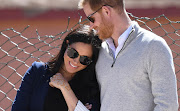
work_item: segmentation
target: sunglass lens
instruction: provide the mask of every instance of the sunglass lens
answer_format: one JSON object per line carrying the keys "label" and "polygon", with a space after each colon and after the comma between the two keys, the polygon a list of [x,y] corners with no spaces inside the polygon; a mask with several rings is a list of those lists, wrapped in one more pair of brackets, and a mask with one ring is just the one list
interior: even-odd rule
{"label": "sunglass lens", "polygon": [[70,58],[77,58],[79,56],[78,52],[74,49],[73,48],[69,48],[67,54]]}
{"label": "sunglass lens", "polygon": [[79,60],[81,64],[85,65],[89,65],[92,61],[89,57],[85,56],[81,56]]}
{"label": "sunglass lens", "polygon": [[90,17],[88,17],[88,20],[93,23],[94,23],[94,19]]}

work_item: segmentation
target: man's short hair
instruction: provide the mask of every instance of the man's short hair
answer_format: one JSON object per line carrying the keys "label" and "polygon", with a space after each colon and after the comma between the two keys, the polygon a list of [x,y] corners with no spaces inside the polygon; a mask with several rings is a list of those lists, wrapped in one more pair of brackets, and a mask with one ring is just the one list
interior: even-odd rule
{"label": "man's short hair", "polygon": [[82,9],[85,4],[89,3],[90,6],[93,11],[94,11],[103,6],[104,5],[109,5],[118,10],[122,10],[124,7],[124,0],[80,0],[78,6],[79,9]]}

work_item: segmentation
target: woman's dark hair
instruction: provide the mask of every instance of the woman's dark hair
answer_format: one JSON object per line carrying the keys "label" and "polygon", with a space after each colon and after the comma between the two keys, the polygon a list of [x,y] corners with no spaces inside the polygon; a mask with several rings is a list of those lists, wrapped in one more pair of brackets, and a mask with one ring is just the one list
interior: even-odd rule
{"label": "woman's dark hair", "polygon": [[[61,66],[64,62],[64,54],[67,48],[67,46],[77,42],[82,42],[88,44],[90,44],[92,47],[93,53],[92,58],[91,58],[93,62],[84,69],[76,73],[76,74],[70,82],[70,84],[74,92],[76,93],[77,90],[78,94],[75,95],[80,98],[82,98],[79,100],[85,99],[87,100],[87,98],[85,98],[81,95],[84,95],[89,98],[92,98],[92,96],[97,94],[98,90],[95,72],[95,65],[97,61],[99,52],[99,49],[101,45],[101,41],[96,34],[95,30],[90,30],[90,27],[87,25],[83,25],[75,29],[68,34],[65,38],[62,44],[60,51],[56,56],[49,60],[47,64],[49,68],[48,68],[52,75],[56,74],[59,70]],[[67,40],[69,41],[67,45]],[[80,91],[80,89],[83,89],[83,90]],[[84,90],[84,88],[86,88],[86,90]],[[88,88],[85,87],[87,87],[88,85]]]}

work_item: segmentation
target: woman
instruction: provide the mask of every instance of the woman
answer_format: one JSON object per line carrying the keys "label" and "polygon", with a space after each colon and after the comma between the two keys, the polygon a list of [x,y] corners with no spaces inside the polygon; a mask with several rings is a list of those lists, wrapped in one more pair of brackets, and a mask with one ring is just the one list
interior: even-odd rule
{"label": "woman", "polygon": [[[95,34],[94,30],[90,30],[88,25],[84,25],[74,30],[67,35],[63,42],[60,52],[53,58],[46,63],[34,62],[30,68],[26,72],[22,82],[12,106],[12,111],[68,111],[66,110],[73,111],[85,111],[89,109],[92,111],[98,111],[100,106],[99,99],[99,90],[95,74],[95,66],[98,56],[99,51],[99,47],[101,43],[101,41]],[[86,104],[86,108],[84,105],[82,104]]]}

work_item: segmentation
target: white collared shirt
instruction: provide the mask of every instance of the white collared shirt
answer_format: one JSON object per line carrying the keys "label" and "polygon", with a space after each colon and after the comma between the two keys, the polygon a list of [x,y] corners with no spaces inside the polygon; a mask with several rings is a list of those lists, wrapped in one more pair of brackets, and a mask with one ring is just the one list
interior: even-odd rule
{"label": "white collared shirt", "polygon": [[106,41],[111,49],[112,49],[114,57],[115,59],[116,57],[117,56],[119,52],[122,48],[124,44],[124,43],[128,37],[131,31],[132,27],[132,25],[130,25],[126,31],[121,35],[120,36],[118,39],[118,46],[116,49],[112,38],[110,38],[106,39]]}
{"label": "white collared shirt", "polygon": [[[78,102],[76,106],[74,111],[89,111],[83,104],[79,99]],[[69,110],[68,109],[68,111],[69,111]]]}

